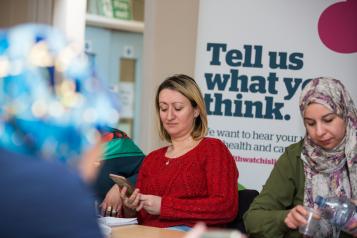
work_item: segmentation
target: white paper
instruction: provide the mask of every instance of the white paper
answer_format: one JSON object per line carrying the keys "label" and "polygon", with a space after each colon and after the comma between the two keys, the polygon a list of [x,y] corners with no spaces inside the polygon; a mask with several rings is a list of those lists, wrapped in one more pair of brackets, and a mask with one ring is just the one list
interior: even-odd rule
{"label": "white paper", "polygon": [[111,230],[112,228],[107,225],[100,222],[99,221],[99,226],[102,234],[103,234],[104,237],[108,237],[109,238],[111,234]]}
{"label": "white paper", "polygon": [[110,227],[120,226],[134,224],[138,224],[137,219],[138,218],[125,218],[107,217],[100,217],[102,218],[98,218],[100,224],[104,224]]}

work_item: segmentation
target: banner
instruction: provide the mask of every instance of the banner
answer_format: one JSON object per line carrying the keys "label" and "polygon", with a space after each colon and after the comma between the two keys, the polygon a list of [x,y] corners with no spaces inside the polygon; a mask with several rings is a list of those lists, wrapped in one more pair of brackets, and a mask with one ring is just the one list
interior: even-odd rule
{"label": "banner", "polygon": [[236,161],[240,175],[239,182],[246,187],[261,190],[274,165],[287,146],[302,139],[305,133],[298,105],[301,89],[310,79],[320,76],[329,76],[341,80],[348,89],[355,103],[357,102],[357,1],[308,0],[300,1],[272,0],[267,1],[249,0],[200,0],[195,78],[203,91],[209,119],[209,136],[221,139],[228,146]]}

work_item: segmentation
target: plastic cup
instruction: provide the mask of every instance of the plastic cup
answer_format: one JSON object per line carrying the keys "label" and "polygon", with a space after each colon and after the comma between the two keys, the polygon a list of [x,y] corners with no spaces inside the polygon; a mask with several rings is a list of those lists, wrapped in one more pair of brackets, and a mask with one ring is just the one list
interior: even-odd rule
{"label": "plastic cup", "polygon": [[309,207],[305,207],[305,208],[308,213],[306,218],[307,220],[307,224],[299,226],[299,232],[305,236],[306,237],[313,237],[315,232],[318,230],[319,226],[319,212]]}

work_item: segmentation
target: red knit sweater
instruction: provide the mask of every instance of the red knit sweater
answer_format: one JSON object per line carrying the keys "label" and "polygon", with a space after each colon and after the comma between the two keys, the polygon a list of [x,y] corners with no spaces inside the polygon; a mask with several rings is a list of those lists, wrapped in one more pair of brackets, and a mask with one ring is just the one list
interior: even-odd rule
{"label": "red knit sweater", "polygon": [[[227,223],[235,218],[238,208],[238,185],[237,187],[238,173],[237,168],[234,160],[230,152],[220,140],[212,138],[204,138],[195,148],[180,157],[173,159],[165,157],[167,147],[161,148],[152,152],[145,158],[139,173],[136,187],[140,188],[141,193],[161,196],[162,198],[160,215],[150,215],[143,209],[139,212],[138,216],[140,224],[159,227],[166,227],[180,225],[192,226],[198,221],[202,221],[209,225],[215,225]],[[169,159],[169,164],[166,164]]]}

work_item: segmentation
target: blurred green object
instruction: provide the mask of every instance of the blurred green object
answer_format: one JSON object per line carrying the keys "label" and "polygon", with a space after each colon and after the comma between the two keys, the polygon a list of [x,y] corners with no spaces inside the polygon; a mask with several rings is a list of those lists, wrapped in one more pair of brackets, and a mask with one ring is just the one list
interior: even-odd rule
{"label": "blurred green object", "polygon": [[131,0],[112,0],[113,17],[119,19],[128,20],[132,20],[132,4]]}
{"label": "blurred green object", "polygon": [[238,191],[246,189],[242,184],[238,183]]}
{"label": "blurred green object", "polygon": [[117,159],[115,158],[121,157],[142,156],[144,156],[143,152],[142,152],[136,144],[128,137],[124,137],[120,138],[116,138],[106,143],[104,155],[104,160]]}

